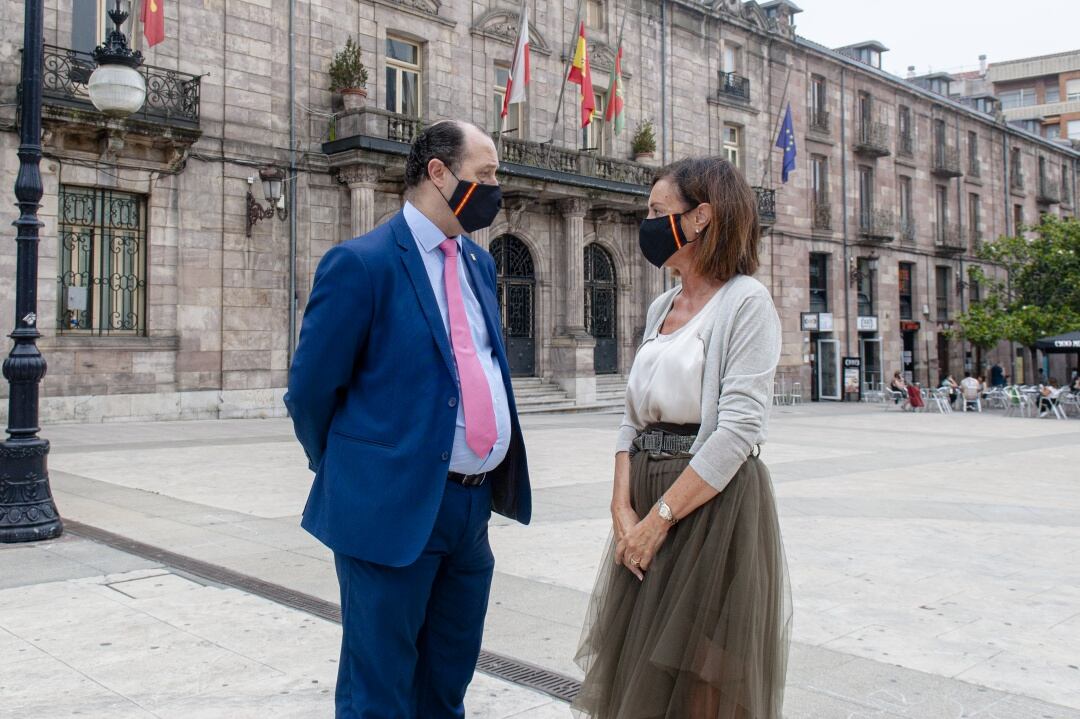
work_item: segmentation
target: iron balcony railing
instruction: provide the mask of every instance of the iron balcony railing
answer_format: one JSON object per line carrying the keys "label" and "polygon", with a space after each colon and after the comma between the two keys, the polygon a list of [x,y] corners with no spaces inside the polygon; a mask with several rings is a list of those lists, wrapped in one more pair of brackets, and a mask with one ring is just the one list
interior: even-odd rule
{"label": "iron balcony railing", "polygon": [[960,154],[959,149],[946,145],[936,145],[933,154],[933,159],[932,174],[941,177],[950,178],[962,176]]}
{"label": "iron balcony railing", "polygon": [[760,223],[764,225],[770,225],[775,223],[776,219],[776,191],[772,189],[756,186],[753,189],[755,193],[757,202],[757,209]]}
{"label": "iron balcony railing", "polygon": [[905,134],[902,133],[898,135],[897,151],[898,155],[909,157],[914,156],[914,139],[913,135],[909,133]]}
{"label": "iron balcony railing", "polygon": [[650,184],[655,170],[648,166],[634,162],[596,155],[591,153],[555,147],[551,145],[516,139],[503,138],[500,158],[502,162],[520,164],[545,169],[636,185],[646,186]]}
{"label": "iron balcony railing", "polygon": [[832,224],[832,219],[831,206],[827,200],[813,201],[812,214],[813,229],[818,230],[831,230]]}
{"label": "iron balcony railing", "polygon": [[915,221],[910,217],[906,217],[901,216],[898,223],[898,230],[902,241],[907,244],[914,244],[917,234],[917,227]]}
{"label": "iron balcony railing", "polygon": [[[595,153],[563,148],[550,144],[503,137],[500,142],[500,160],[504,163],[523,165],[541,169],[645,187],[651,184],[656,169],[640,163],[603,156],[599,156]],[[358,111],[345,113],[336,118],[331,124],[329,135],[331,142],[357,136],[389,140],[397,143],[411,144],[424,125],[420,118],[391,112],[375,107],[364,107]]]}
{"label": "iron balcony railing", "polygon": [[827,135],[830,133],[830,114],[827,110],[818,108],[811,111],[810,122],[810,129],[815,132]]}
{"label": "iron balcony railing", "polygon": [[958,225],[951,223],[940,224],[936,227],[935,242],[936,247],[940,252],[953,254],[965,251],[966,249],[965,237]]}
{"label": "iron balcony railing", "polygon": [[[195,129],[199,128],[201,77],[169,69],[143,64],[137,68],[146,83],[146,99],[141,109],[128,117],[135,119],[185,127]],[[80,110],[97,111],[90,99],[87,85],[96,63],[91,53],[50,45],[44,45],[43,70],[43,104],[47,106],[60,106]]]}
{"label": "iron balcony railing", "polygon": [[750,80],[733,72],[727,72],[721,71],[719,74],[719,95],[732,98],[747,102],[750,102]]}
{"label": "iron balcony railing", "polygon": [[1015,167],[1010,174],[1010,185],[1011,189],[1021,191],[1024,189],[1024,177],[1022,171]]}
{"label": "iron balcony railing", "polygon": [[1039,182],[1037,201],[1046,204],[1056,204],[1061,202],[1061,188],[1060,183],[1054,182],[1048,177],[1041,176]]}
{"label": "iron balcony railing", "polygon": [[865,121],[860,123],[854,149],[857,153],[873,157],[888,156],[890,152],[888,138],[888,126],[885,122],[873,121]]}
{"label": "iron balcony railing", "polygon": [[865,209],[859,212],[858,218],[859,234],[864,240],[872,242],[890,242],[894,237],[897,223],[895,213],[880,209]]}
{"label": "iron balcony railing", "polygon": [[982,245],[982,234],[980,230],[968,227],[967,230],[967,237],[969,246],[972,252],[974,252],[980,249]]}

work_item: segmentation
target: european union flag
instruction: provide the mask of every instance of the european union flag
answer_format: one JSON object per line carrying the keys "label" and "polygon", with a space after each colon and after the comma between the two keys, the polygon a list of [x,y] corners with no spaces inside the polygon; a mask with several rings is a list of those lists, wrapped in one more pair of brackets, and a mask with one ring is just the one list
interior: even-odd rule
{"label": "european union flag", "polygon": [[790,103],[788,103],[785,116],[777,139],[775,145],[784,150],[782,174],[782,182],[786,184],[790,172],[796,168],[796,146],[791,113]]}

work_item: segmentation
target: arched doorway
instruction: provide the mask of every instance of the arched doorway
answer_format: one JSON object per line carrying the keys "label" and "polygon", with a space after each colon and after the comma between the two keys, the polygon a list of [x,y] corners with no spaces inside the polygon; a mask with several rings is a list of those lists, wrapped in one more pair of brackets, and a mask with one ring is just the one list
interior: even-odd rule
{"label": "arched doorway", "polygon": [[505,340],[510,371],[513,376],[531,376],[535,374],[535,288],[536,284],[533,259],[526,245],[517,237],[507,234],[494,239],[488,248],[495,261],[497,277],[497,291],[503,335]]}
{"label": "arched doorway", "polygon": [[594,369],[597,374],[615,374],[618,370],[616,319],[616,276],[614,263],[609,253],[595,242],[585,247],[584,256],[585,288],[585,325],[587,330],[596,340],[594,355]]}

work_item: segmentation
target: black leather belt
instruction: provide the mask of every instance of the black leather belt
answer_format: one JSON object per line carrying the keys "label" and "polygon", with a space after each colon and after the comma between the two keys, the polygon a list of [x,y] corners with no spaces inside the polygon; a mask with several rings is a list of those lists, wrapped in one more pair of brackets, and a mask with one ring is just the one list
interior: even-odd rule
{"label": "black leather belt", "polygon": [[467,487],[477,487],[482,485],[486,480],[487,473],[474,474],[468,475],[455,472],[449,472],[447,476],[448,481],[451,481]]}

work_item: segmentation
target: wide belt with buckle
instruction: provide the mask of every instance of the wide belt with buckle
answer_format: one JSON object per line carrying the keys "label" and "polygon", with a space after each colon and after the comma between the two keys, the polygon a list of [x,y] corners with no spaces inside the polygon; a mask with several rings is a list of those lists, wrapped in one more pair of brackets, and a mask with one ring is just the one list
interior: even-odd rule
{"label": "wide belt with buckle", "polygon": [[634,442],[635,449],[641,451],[675,454],[687,453],[696,441],[696,436],[674,435],[659,431],[653,432],[644,432],[638,435]]}
{"label": "wide belt with buckle", "polygon": [[467,487],[474,487],[481,486],[486,480],[487,473],[473,474],[468,475],[455,472],[448,472],[447,479],[451,481]]}

